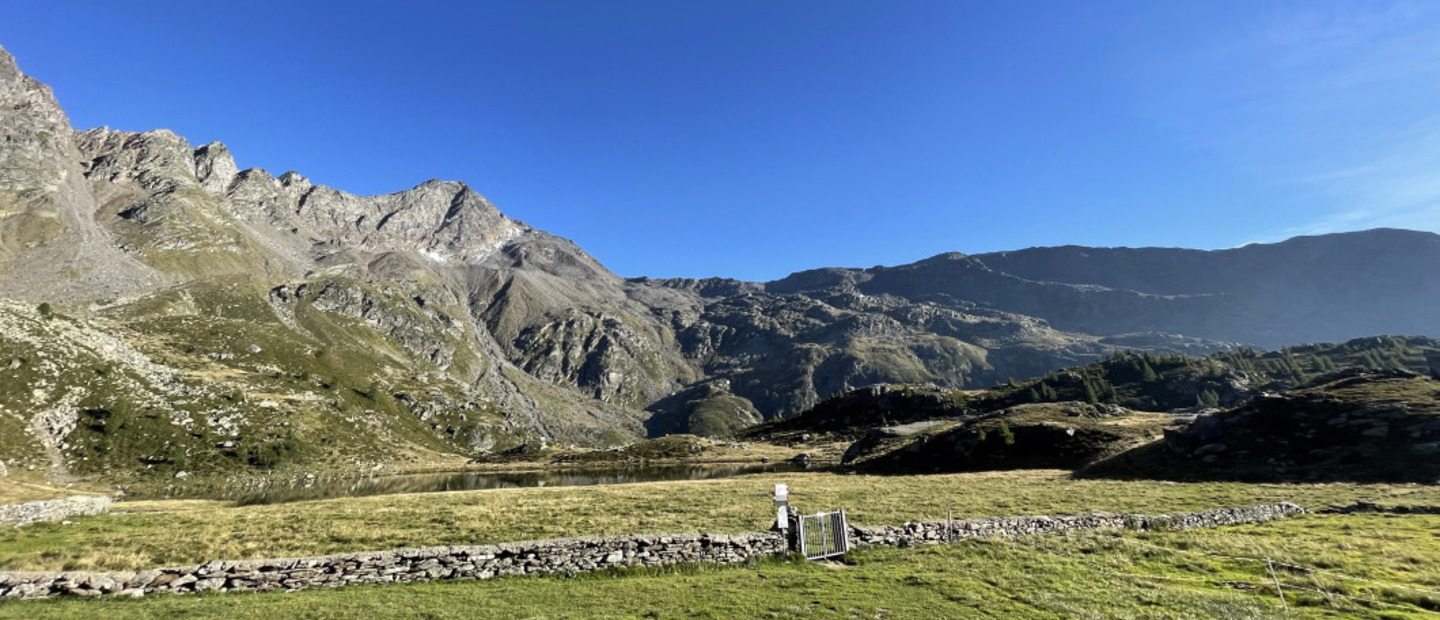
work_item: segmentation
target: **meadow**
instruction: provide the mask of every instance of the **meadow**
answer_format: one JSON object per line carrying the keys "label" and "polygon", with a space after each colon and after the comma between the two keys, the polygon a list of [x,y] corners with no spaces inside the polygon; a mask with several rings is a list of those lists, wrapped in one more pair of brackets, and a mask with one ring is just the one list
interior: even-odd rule
{"label": "meadow", "polygon": [[[520,578],[279,593],[149,597],[141,600],[12,601],[0,604],[0,618],[134,617],[329,618],[368,616],[406,618],[756,617],[859,618],[954,617],[1090,618],[1289,617],[1428,617],[1440,607],[1440,517],[1412,515],[1311,515],[1277,522],[1186,532],[1105,532],[968,541],[949,546],[859,550],[840,563],[816,564],[779,559],[733,567],[695,566],[610,571],[571,578]],[[805,510],[845,507],[857,525],[978,516],[1107,512],[1165,513],[1286,500],[1314,509],[1365,500],[1383,504],[1440,505],[1440,488],[1425,485],[1191,483],[1079,480],[1054,470],[892,477],[812,473],[768,474],[716,480],[588,487],[517,489],[372,497],[254,506],[196,501],[117,502],[114,514],[0,532],[0,570],[130,569],[228,559],[294,556],[369,549],[649,532],[737,532],[764,528],[771,513],[768,491],[776,481],[790,484],[793,502]]]}

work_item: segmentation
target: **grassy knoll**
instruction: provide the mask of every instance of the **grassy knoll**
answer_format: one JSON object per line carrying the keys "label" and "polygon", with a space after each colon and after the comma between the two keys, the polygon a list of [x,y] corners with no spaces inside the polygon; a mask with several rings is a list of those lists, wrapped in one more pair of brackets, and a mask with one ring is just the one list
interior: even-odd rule
{"label": "grassy knoll", "polygon": [[1365,499],[1382,503],[1440,504],[1440,487],[1414,485],[1189,483],[1071,479],[1066,472],[1052,470],[892,477],[806,473],[766,474],[716,480],[566,488],[539,488],[370,497],[242,507],[211,501],[124,502],[116,505],[117,514],[76,519],[70,524],[40,524],[16,530],[0,530],[0,570],[125,569],[206,562],[211,560],[280,557],[411,546],[484,543],[572,536],[704,531],[718,533],[756,530],[767,526],[772,514],[768,494],[775,482],[789,482],[795,504],[805,511],[844,507],[858,525],[942,519],[952,507],[957,517],[1096,512],[1175,512],[1286,499],[1313,508]]}
{"label": "grassy knoll", "polygon": [[[69,600],[0,603],[0,618],[277,618],[721,618],[1424,618],[1440,608],[1440,539],[1433,534],[1440,525],[1437,516],[1313,515],[1273,523],[1183,532],[1111,532],[966,542],[947,547],[866,550],[853,555],[845,566],[770,561],[739,567],[702,567],[614,572],[570,578],[545,578],[368,587],[290,593],[156,597],[140,600]],[[1285,594],[1284,609],[1274,584],[1278,579]],[[1272,577],[1265,560],[1275,562]]]}

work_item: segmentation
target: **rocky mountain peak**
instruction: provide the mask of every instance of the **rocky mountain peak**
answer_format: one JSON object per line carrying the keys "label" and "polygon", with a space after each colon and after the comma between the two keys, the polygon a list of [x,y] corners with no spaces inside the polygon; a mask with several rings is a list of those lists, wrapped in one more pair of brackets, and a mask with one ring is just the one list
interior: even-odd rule
{"label": "rocky mountain peak", "polygon": [[20,79],[23,75],[19,69],[14,57],[0,45],[0,85],[5,85],[12,84]]}
{"label": "rocky mountain peak", "polygon": [[[296,247],[317,241],[326,248],[321,253],[332,255],[337,247],[373,253],[399,252],[416,253],[438,263],[461,264],[484,259],[505,242],[530,229],[502,215],[488,200],[463,183],[433,179],[405,191],[375,196],[359,196],[314,183],[294,170],[276,177],[261,169],[238,170],[230,150],[220,141],[193,148],[184,137],[164,129],[135,133],[99,128],[75,135],[87,178],[104,184],[107,194],[128,186],[148,197],[133,197],[134,207],[121,206],[117,211],[138,214],[174,211],[175,200],[164,198],[195,185],[220,201],[204,207],[220,221],[237,217],[275,238],[266,245]],[[165,245],[196,244],[172,239]],[[211,227],[211,223],[197,222],[198,227]],[[151,217],[134,221],[158,221]]]}
{"label": "rocky mountain peak", "polygon": [[28,93],[30,98],[62,115],[58,103],[54,98],[53,93],[49,87],[22,72],[13,56],[0,46],[0,100],[5,100]]}
{"label": "rocky mountain peak", "polygon": [[[492,254],[507,241],[530,229],[504,216],[485,198],[463,183],[431,180],[405,191],[384,195],[361,197],[323,186],[314,186],[306,191],[297,204],[297,214],[323,235],[345,244],[377,252],[417,252],[434,261],[449,264],[461,264],[482,260]],[[297,183],[292,177],[290,185]]]}
{"label": "rocky mountain peak", "polygon": [[0,47],[0,129],[4,129],[3,159],[6,163],[5,169],[0,172],[0,184],[17,168],[33,169],[56,157],[64,157],[70,131],[69,121],[48,87],[21,73],[12,57]]}
{"label": "rocky mountain peak", "polygon": [[945,252],[920,261],[916,264],[941,264],[949,262],[959,262],[969,259],[969,255],[959,252]]}
{"label": "rocky mountain peak", "polygon": [[277,179],[281,184],[290,187],[302,187],[306,189],[313,187],[313,183],[308,178],[293,170],[281,174]]}
{"label": "rocky mountain peak", "polygon": [[224,144],[217,141],[195,149],[193,156],[195,163],[195,173],[201,184],[208,191],[215,194],[224,194],[238,173],[238,169],[228,149]]}
{"label": "rocky mountain peak", "polygon": [[0,143],[0,295],[13,298],[40,298],[59,299],[110,294],[124,290],[143,290],[161,282],[154,273],[116,248],[109,233],[94,220],[99,205],[86,180],[76,133],[48,87],[21,73],[10,55],[0,49],[0,135],[6,136]]}
{"label": "rocky mountain peak", "polygon": [[171,131],[162,129],[136,133],[102,128],[82,133],[77,143],[83,157],[88,163],[87,177],[102,178],[112,183],[122,183],[133,181],[145,190],[153,192],[168,192],[179,188],[198,184],[196,153],[187,140]]}
{"label": "rocky mountain peak", "polygon": [[822,268],[793,273],[785,278],[767,283],[765,287],[768,292],[780,294],[831,289],[852,289],[859,283],[869,279],[869,274],[861,270],[841,268]]}

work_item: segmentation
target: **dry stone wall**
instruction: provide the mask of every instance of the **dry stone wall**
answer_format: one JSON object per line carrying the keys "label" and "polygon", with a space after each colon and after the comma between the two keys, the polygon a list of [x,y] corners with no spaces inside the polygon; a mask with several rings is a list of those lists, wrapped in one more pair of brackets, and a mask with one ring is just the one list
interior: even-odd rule
{"label": "dry stone wall", "polygon": [[1440,506],[1430,505],[1398,505],[1386,506],[1368,502],[1358,502],[1347,506],[1332,506],[1316,512],[1327,514],[1362,514],[1366,513],[1399,514],[1440,515]]}
{"label": "dry stone wall", "polygon": [[[341,554],[306,558],[212,562],[200,565],[156,569],[140,572],[0,572],[0,598],[45,598],[53,596],[142,596],[159,593],[290,591],[360,584],[483,579],[515,575],[563,575],[615,567],[655,566],[688,563],[737,563],[760,557],[782,555],[789,551],[785,536],[777,531],[727,535],[685,534],[561,539],[491,545],[439,547]],[[980,537],[1013,536],[1083,530],[1131,528],[1146,529],[1188,529],[1268,521],[1305,512],[1295,504],[1281,503],[1174,515],[1121,515],[1101,514],[1059,517],[1010,517],[872,527],[851,527],[851,535],[859,544],[900,546]]]}
{"label": "dry stone wall", "polygon": [[1239,508],[1224,508],[1173,515],[1125,515],[1101,513],[1075,516],[1041,516],[970,519],[905,524],[901,526],[852,527],[852,535],[857,544],[899,546],[956,541],[972,538],[1030,535],[1085,530],[1124,529],[1194,529],[1268,521],[1304,513],[1304,509],[1293,503],[1283,502]]}
{"label": "dry stone wall", "polygon": [[39,522],[54,521],[76,516],[85,516],[99,514],[108,511],[112,500],[108,497],[100,496],[73,496],[62,499],[36,501],[13,505],[0,505],[0,524],[10,525],[17,527]]}
{"label": "dry stone wall", "polygon": [[569,574],[615,567],[655,566],[688,563],[733,563],[786,553],[786,542],[780,533],[765,532],[731,535],[642,535],[605,538],[578,538],[473,546],[453,546],[342,554],[305,558],[234,561],[217,561],[202,565],[155,569],[141,572],[0,572],[0,598],[42,598],[59,595],[97,596],[114,595],[137,597],[155,593],[290,591],[311,588],[330,588],[348,585],[445,580],[482,579],[515,575]]}

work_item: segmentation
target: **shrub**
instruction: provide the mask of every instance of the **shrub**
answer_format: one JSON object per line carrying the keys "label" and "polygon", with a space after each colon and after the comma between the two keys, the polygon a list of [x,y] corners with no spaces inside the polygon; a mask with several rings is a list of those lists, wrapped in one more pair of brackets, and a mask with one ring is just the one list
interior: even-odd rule
{"label": "shrub", "polygon": [[1015,444],[1015,437],[1005,420],[1000,420],[998,429],[1004,441],[1005,445],[1012,446]]}
{"label": "shrub", "polygon": [[247,445],[244,450],[245,461],[252,466],[263,469],[273,469],[295,453],[298,449],[298,444],[291,435],[284,438],[260,443]]}

